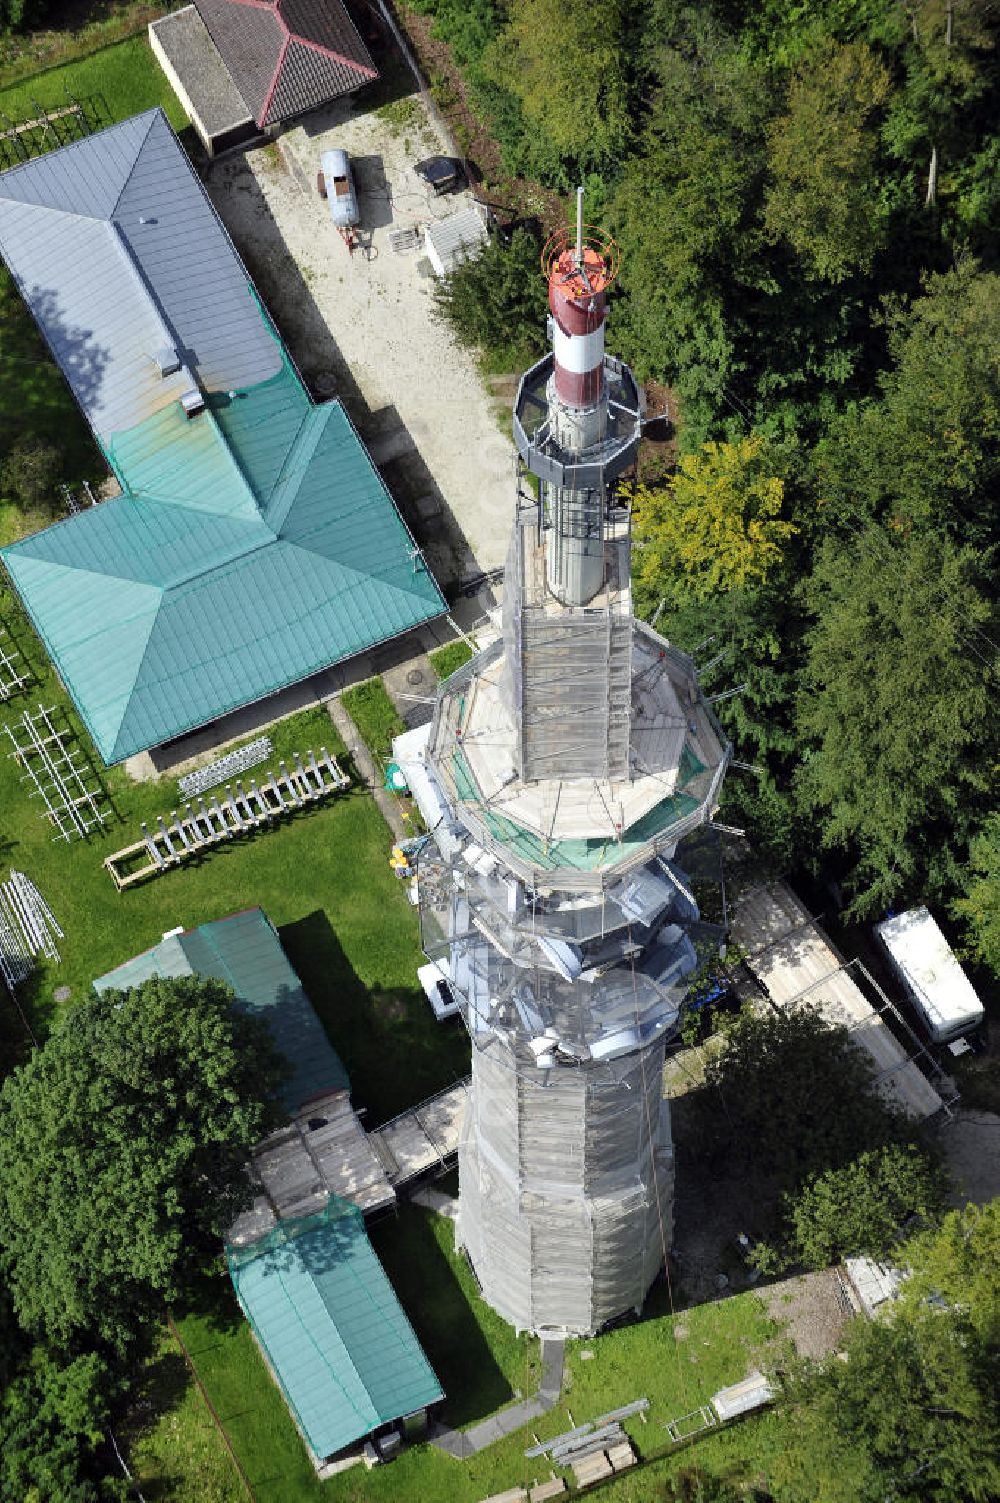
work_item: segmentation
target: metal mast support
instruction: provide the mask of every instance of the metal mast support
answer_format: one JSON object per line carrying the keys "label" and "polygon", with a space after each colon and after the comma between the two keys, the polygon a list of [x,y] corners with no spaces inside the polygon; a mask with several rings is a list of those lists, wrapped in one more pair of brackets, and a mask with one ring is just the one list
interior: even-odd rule
{"label": "metal mast support", "polygon": [[473,1044],[470,1096],[459,1153],[460,1195],[457,1229],[488,1302],[520,1330],[583,1334],[640,1305],[668,1250],[671,1223],[672,1151],[662,1077],[665,1042],[675,1030],[695,953],[688,931],[699,915],[681,871],[671,864],[679,838],[711,817],[730,752],[689,660],[632,615],[628,509],[616,504],[614,482],[636,461],[641,421],[638,389],[630,371],[604,353],[605,294],[617,271],[617,250],[608,236],[585,225],[578,194],[576,231],[555,235],[544,250],[553,351],[521,378],[513,426],[522,462],[539,480],[540,500],[516,515],[505,582],[502,634],[441,686],[430,733],[420,756],[410,781],[435,840],[419,857],[418,886],[424,948],[459,997]]}

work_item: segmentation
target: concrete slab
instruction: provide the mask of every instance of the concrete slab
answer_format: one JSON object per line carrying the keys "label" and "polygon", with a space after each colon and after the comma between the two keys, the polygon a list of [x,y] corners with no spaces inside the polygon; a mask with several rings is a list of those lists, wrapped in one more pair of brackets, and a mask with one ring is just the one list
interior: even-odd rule
{"label": "concrete slab", "polygon": [[[442,505],[441,523],[424,524],[414,508],[406,515],[443,585],[450,569],[467,577],[503,564],[515,497],[515,450],[498,425],[498,406],[484,389],[472,358],[435,317],[430,283],[419,276],[414,258],[391,251],[389,230],[427,223],[452,213],[471,197],[462,194],[436,199],[412,172],[413,161],[447,147],[418,97],[412,98],[412,123],[401,128],[351,99],[313,115],[282,138],[282,155],[267,146],[212,164],[206,183],[208,192],[254,276],[306,379],[343,398],[367,443],[384,438],[388,452],[398,455],[387,478],[402,507],[431,493]],[[311,190],[321,152],[334,145],[351,153],[361,208],[363,248],[351,255],[333,232],[322,200]],[[470,553],[454,557],[454,548],[464,546]],[[294,159],[295,170],[286,170],[282,160]]]}

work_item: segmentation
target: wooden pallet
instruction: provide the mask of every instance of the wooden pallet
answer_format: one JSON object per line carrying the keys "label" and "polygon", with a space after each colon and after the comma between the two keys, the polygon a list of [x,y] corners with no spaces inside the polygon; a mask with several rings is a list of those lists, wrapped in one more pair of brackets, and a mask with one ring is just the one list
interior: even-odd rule
{"label": "wooden pallet", "polygon": [[182,814],[172,810],[169,822],[160,816],[152,829],[142,824],[142,839],[108,856],[103,862],[119,891],[163,872],[221,842],[266,826],[290,813],[348,787],[350,780],[323,746],[317,758],[310,749],[304,759],[296,752],[291,770],[282,759],[278,773],[267,773],[259,786],[255,777],[246,789],[238,778],[234,786],[226,783],[224,793],[214,793],[185,805]]}

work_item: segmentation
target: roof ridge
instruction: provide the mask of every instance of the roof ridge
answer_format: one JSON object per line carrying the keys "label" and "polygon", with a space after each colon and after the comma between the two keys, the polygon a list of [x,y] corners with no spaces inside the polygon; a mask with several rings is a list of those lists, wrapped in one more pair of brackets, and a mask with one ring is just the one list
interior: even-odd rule
{"label": "roof ridge", "polygon": [[[389,1288],[393,1300],[387,1307],[376,1301],[369,1287],[353,1268],[348,1265],[346,1272],[366,1302],[370,1319],[377,1324],[383,1337],[390,1336],[400,1338],[399,1328],[389,1312],[393,1311],[398,1314],[406,1330],[440,1388],[440,1383],[422,1347],[385,1270],[372,1245],[362,1218],[361,1232],[364,1237],[367,1250]],[[372,1385],[361,1374],[346,1340],[341,1338],[349,1360],[381,1422],[385,1419],[372,1397]]]}
{"label": "roof ridge", "polygon": [[[114,222],[118,207],[130,182],[140,157],[148,142],[153,126],[159,118],[166,118],[161,106],[157,105],[151,109],[148,125],[142,139],[137,148],[131,164],[123,181],[113,207],[107,218],[110,222]],[[129,254],[131,260],[131,251],[129,247]],[[158,309],[162,318],[162,310]]]}
{"label": "roof ridge", "polygon": [[[307,463],[314,453],[329,420],[327,407],[310,403],[284,455],[280,468],[264,502],[263,515],[266,523],[278,537],[291,509],[298,491],[298,486],[291,490],[283,509],[279,507],[280,519],[276,523],[271,514],[271,508],[280,489],[288,487],[290,479],[289,468],[298,459],[311,438],[311,443]],[[299,476],[299,486],[304,477]]]}
{"label": "roof ridge", "polygon": [[379,76],[375,68],[304,36],[296,32],[290,32],[290,39],[332,60],[361,74],[369,80],[376,80]]}
{"label": "roof ridge", "polygon": [[163,610],[163,605],[169,590],[161,589],[161,598],[160,603],[153,616],[142,653],[136,666],[131,689],[126,700],[116,729],[112,752],[112,760],[114,760],[113,753],[117,748],[141,679],[143,666],[150,650],[150,646]]}
{"label": "roof ridge", "polygon": [[[67,141],[38,157],[33,158],[6,169],[0,175],[0,185],[5,178],[15,179],[18,174],[29,173],[41,162],[48,163],[62,153],[85,149],[91,143],[103,135],[120,130],[122,125],[141,118],[147,113],[152,116],[163,113],[161,106],[157,105],[146,111],[141,111],[123,121],[114,121],[98,130],[71,141]],[[48,208],[76,217],[102,220],[111,216],[84,214],[52,204],[33,204],[37,208]],[[13,200],[31,205],[31,201]],[[146,135],[137,151],[145,144]],[[8,197],[1,190],[0,198]]]}
{"label": "roof ridge", "polygon": [[[367,1423],[374,1417],[375,1424],[379,1423],[380,1418],[368,1387],[357,1368],[352,1355],[340,1331],[338,1324],[319,1287],[316,1276],[299,1247],[300,1260],[315,1294],[327,1316],[330,1328],[367,1402],[367,1413],[362,1413],[354,1398],[343,1383],[338,1384],[345,1398],[359,1419]],[[276,1264],[275,1269],[284,1294],[303,1332],[332,1377],[336,1378],[331,1365],[299,1311],[297,1306],[285,1284],[280,1267]],[[324,1230],[330,1225],[328,1221],[306,1233],[304,1238],[295,1240],[301,1241]],[[359,1233],[371,1248],[362,1222]],[[331,1196],[336,1201],[340,1201],[341,1197]],[[351,1218],[357,1232],[357,1223]]]}
{"label": "roof ridge", "polygon": [[[374,581],[386,588],[408,597],[415,596],[427,604],[426,600],[414,590],[386,578],[370,570],[361,570],[339,558],[330,558],[328,554],[312,549],[305,543],[278,534],[276,540],[288,547],[301,550],[311,558],[318,558],[358,580],[370,583]],[[422,551],[417,547],[416,552],[420,555],[426,576],[434,583],[430,570],[423,558]]]}

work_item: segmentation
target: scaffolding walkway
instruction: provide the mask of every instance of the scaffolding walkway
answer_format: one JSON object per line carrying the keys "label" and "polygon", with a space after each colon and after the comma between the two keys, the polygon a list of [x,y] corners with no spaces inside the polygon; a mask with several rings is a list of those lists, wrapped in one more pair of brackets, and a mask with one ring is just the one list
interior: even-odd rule
{"label": "scaffolding walkway", "polygon": [[14,750],[9,755],[15,758],[22,770],[22,780],[32,783],[31,794],[40,797],[44,806],[42,813],[53,823],[56,832],[52,838],[69,841],[75,837],[84,838],[104,823],[109,814],[97,805],[104,792],[99,786],[90,788],[83,778],[90,771],[82,753],[71,739],[72,733],[68,726],[60,728],[55,724],[56,709],[39,706],[36,712],[24,711],[17,727],[3,726]]}
{"label": "scaffolding walkway", "polygon": [[[818,929],[814,921],[786,883],[778,882],[752,890],[740,899],[732,929],[733,938],[747,952],[749,968],[775,1006],[781,1010],[813,1005],[827,1024],[846,1028],[853,1042],[868,1053],[875,1068],[877,1086],[890,1101],[916,1120],[924,1120],[945,1108],[944,1100],[915,1062],[920,1056],[939,1077],[937,1066],[886,995],[858,960],[845,964]],[[876,1011],[849,972],[854,968],[864,975],[879,995],[881,1004]],[[909,1052],[883,1019],[888,1013],[911,1042]]]}
{"label": "scaffolding walkway", "polygon": [[260,786],[253,777],[246,789],[238,778],[234,785],[226,784],[223,796],[211,795],[186,804],[182,813],[171,811],[169,822],[160,815],[152,828],[142,822],[142,839],[106,857],[104,864],[119,890],[169,869],[223,841],[268,825],[284,816],[349,787],[350,778],[322,745],[318,757],[310,749],[304,757],[294,753],[292,769],[281,759],[278,773],[268,772]]}
{"label": "scaffolding walkway", "polygon": [[456,1159],[471,1077],[467,1077],[369,1133],[369,1139],[384,1167],[388,1181],[395,1189],[431,1171],[442,1172]]}

